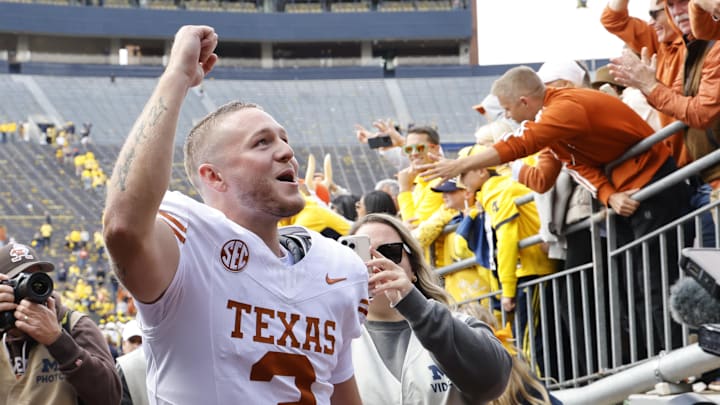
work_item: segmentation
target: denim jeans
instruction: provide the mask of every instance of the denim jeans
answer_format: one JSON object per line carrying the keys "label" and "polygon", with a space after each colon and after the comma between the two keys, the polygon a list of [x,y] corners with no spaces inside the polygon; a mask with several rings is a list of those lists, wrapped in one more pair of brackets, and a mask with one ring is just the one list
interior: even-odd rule
{"label": "denim jeans", "polygon": [[[692,187],[691,193],[690,204],[691,210],[697,209],[709,204],[711,200],[710,198],[713,191],[709,184],[703,183]],[[713,218],[710,212],[705,212],[701,215],[702,235],[702,247],[715,247],[714,226]]]}

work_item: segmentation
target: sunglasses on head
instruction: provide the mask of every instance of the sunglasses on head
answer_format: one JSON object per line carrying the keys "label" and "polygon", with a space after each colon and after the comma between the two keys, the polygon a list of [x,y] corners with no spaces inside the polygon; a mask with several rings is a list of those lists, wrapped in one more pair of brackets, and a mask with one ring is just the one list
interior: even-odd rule
{"label": "sunglasses on head", "polygon": [[396,242],[394,243],[389,243],[377,246],[376,250],[386,258],[398,264],[402,261],[402,257],[403,249],[409,256],[411,253],[409,247],[402,242]]}
{"label": "sunglasses on head", "polygon": [[416,144],[412,145],[407,145],[403,146],[403,150],[405,154],[409,155],[415,152],[418,153],[423,153],[427,150],[427,145],[425,144]]}
{"label": "sunglasses on head", "polygon": [[656,10],[650,10],[649,13],[651,19],[656,20],[657,20],[657,17],[659,14],[664,12],[664,9],[660,9]]}

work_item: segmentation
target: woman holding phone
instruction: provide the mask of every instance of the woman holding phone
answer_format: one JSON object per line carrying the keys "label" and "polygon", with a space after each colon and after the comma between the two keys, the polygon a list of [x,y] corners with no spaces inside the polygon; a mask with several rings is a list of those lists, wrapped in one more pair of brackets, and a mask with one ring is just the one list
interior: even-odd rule
{"label": "woman holding phone", "polygon": [[484,403],[503,394],[512,366],[510,356],[488,326],[472,317],[451,311],[451,297],[438,285],[437,278],[424,258],[421,248],[399,219],[383,214],[369,214],[355,223],[349,234],[369,236],[371,249],[371,259],[366,263],[370,272],[370,290],[372,297],[366,322],[361,337],[352,342],[352,350],[357,382],[364,405],[403,404],[450,405]]}

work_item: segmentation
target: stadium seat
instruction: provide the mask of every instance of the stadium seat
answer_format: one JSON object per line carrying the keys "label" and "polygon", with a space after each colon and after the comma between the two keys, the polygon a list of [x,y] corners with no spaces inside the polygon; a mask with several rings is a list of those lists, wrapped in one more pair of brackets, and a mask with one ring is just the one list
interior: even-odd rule
{"label": "stadium seat", "polygon": [[378,11],[385,12],[400,12],[415,11],[415,7],[413,3],[409,1],[384,1],[378,4]]}
{"label": "stadium seat", "polygon": [[129,0],[103,0],[103,7],[114,8],[128,8],[132,7]]}
{"label": "stadium seat", "polygon": [[323,12],[322,5],[319,3],[287,3],[285,6],[285,12],[292,13],[319,13]]}
{"label": "stadium seat", "polygon": [[221,4],[223,9],[230,12],[234,12],[253,13],[260,11],[257,4],[251,1],[223,1]]}
{"label": "stadium seat", "polygon": [[443,11],[452,9],[450,2],[446,0],[444,1],[437,1],[429,0],[427,1],[416,1],[416,7],[418,11]]}
{"label": "stadium seat", "polygon": [[369,11],[370,7],[369,2],[363,1],[358,1],[354,2],[343,2],[331,3],[331,11],[336,12],[364,12]]}
{"label": "stadium seat", "polygon": [[186,1],[184,4],[186,10],[195,11],[211,11],[220,12],[224,11],[220,4],[214,1],[208,0],[193,0],[191,1]]}
{"label": "stadium seat", "polygon": [[148,0],[147,4],[147,8],[154,9],[176,9],[178,8],[174,0]]}

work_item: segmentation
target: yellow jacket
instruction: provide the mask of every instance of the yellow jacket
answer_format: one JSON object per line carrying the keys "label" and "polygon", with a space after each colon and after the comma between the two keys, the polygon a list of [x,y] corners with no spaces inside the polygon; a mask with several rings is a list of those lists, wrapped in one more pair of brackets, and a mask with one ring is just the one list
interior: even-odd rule
{"label": "yellow jacket", "polygon": [[302,211],[296,215],[280,221],[279,226],[299,225],[323,234],[323,235],[333,237],[338,235],[343,236],[347,235],[350,229],[351,225],[345,218],[320,203],[312,197],[306,197],[306,204]]}
{"label": "yellow jacket", "polygon": [[506,176],[493,176],[481,187],[480,202],[489,218],[495,241],[495,265],[502,288],[502,296],[512,298],[516,296],[517,279],[521,277],[536,275],[540,276],[552,273],[556,270],[555,262],[548,258],[538,244],[522,249],[517,248],[520,240],[537,234],[539,230],[539,219],[534,201],[517,207],[514,201],[517,197],[523,196],[531,192],[528,188]]}
{"label": "yellow jacket", "polygon": [[401,217],[405,221],[416,219],[413,223],[417,224],[422,221],[427,220],[434,213],[443,206],[442,194],[430,190],[438,184],[440,179],[437,179],[427,182],[418,176],[415,181],[415,185],[412,191],[406,191],[399,193],[397,198]]}
{"label": "yellow jacket", "polygon": [[[441,267],[452,263],[451,253],[452,251],[452,244],[447,242],[448,238],[451,234],[442,235],[443,229],[458,212],[457,210],[447,208],[441,205],[430,217],[420,222],[417,228],[412,230],[412,235],[418,240],[425,251],[426,258],[433,267]],[[430,261],[430,256],[431,246],[434,251],[435,257],[435,261]],[[442,194],[433,192],[435,194]]]}

